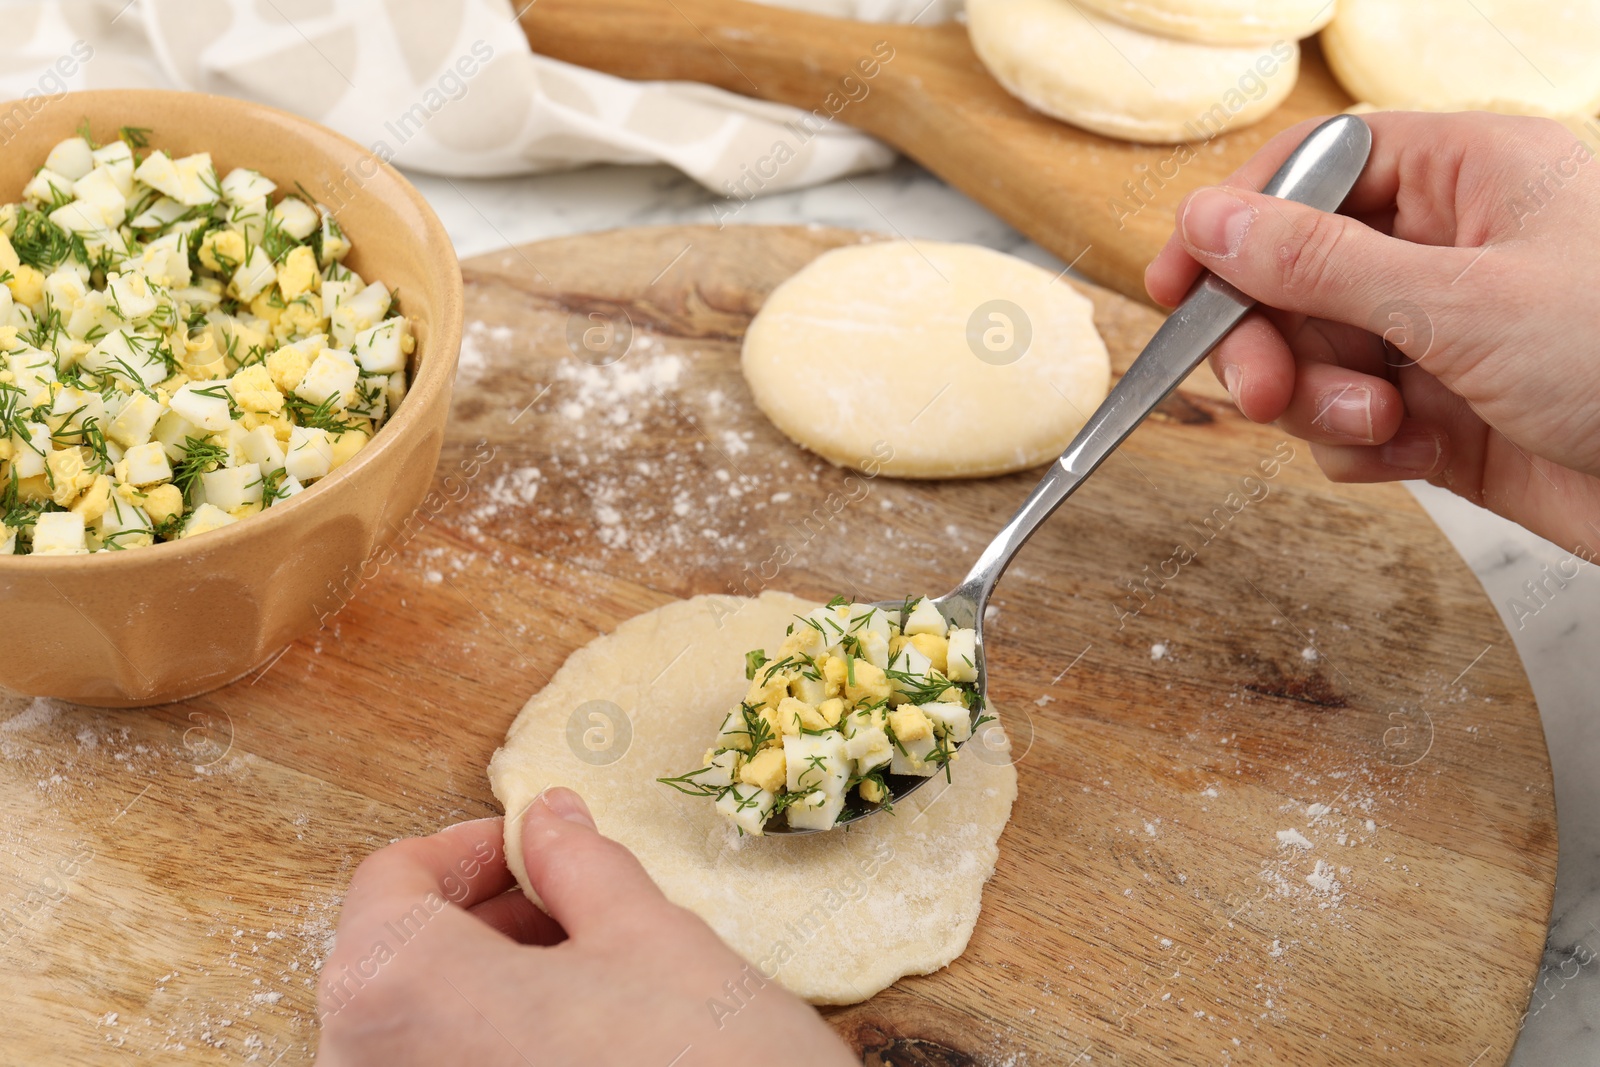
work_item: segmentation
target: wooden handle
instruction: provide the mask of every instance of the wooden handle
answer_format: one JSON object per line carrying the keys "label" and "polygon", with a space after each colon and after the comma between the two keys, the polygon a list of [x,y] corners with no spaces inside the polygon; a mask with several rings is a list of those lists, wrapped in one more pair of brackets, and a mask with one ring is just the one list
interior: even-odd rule
{"label": "wooden handle", "polygon": [[978,97],[1027,113],[991,80],[971,50],[964,28],[951,24],[930,27],[845,21],[735,0],[540,0],[522,13],[521,22],[535,52],[635,80],[690,80],[812,111],[820,124],[836,120],[875,135],[945,176],[959,139],[971,131],[966,118]]}
{"label": "wooden handle", "polygon": [[[812,111],[820,121],[840,121],[873,134],[911,157],[1085,274],[1135,299],[1147,302],[1142,272],[1171,232],[1175,207],[1188,190],[1232,173],[1273,133],[1304,118],[1336,112],[1349,104],[1314,51],[1308,52],[1294,97],[1264,124],[1218,136],[1202,147],[1138,145],[1102,138],[1034,112],[1002,90],[976,58],[962,24],[923,26],[845,21],[735,0],[538,0],[520,16],[535,52],[630,79],[698,81]],[[872,205],[888,219],[884,230],[893,229],[892,205]]]}
{"label": "wooden handle", "polygon": [[538,0],[519,17],[535,52],[635,80],[690,80],[807,109],[821,108],[828,93],[847,91],[839,82],[848,75],[860,76],[856,63],[874,60],[874,45],[893,36],[897,45],[939,35],[937,30],[921,27],[892,27],[824,18],[780,8],[721,0]]}

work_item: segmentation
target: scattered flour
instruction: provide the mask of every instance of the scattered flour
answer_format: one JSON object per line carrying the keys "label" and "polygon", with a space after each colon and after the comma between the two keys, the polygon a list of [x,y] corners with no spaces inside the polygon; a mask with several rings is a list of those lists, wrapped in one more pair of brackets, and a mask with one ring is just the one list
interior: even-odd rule
{"label": "scattered flour", "polygon": [[1280,848],[1290,846],[1306,850],[1311,850],[1315,846],[1295,828],[1276,831],[1276,836]]}
{"label": "scattered flour", "polygon": [[[572,359],[558,360],[550,369],[548,386],[517,428],[545,441],[538,467],[498,459],[501,469],[473,487],[461,511],[461,529],[469,535],[503,534],[504,525],[539,522],[555,527],[566,557],[582,563],[602,563],[609,553],[625,552],[641,563],[655,559],[691,559],[708,568],[724,563],[759,568],[778,546],[749,540],[745,531],[772,525],[752,519],[751,512],[792,504],[794,483],[844,480],[822,461],[753,462],[750,457],[761,429],[760,418],[695,380],[695,352],[671,352],[661,338],[640,332],[623,360],[599,366]],[[820,529],[839,532],[844,524],[823,511],[784,514],[780,529],[794,555]],[[493,341],[492,335],[478,330],[475,343]],[[730,591],[745,579],[742,574],[730,581]]]}
{"label": "scattered flour", "polygon": [[45,698],[35,698],[27,708],[0,724],[0,733],[8,733],[31,729],[51,723],[60,714],[61,706]]}
{"label": "scattered flour", "polygon": [[463,334],[457,371],[457,382],[464,385],[473,383],[483,376],[490,363],[490,353],[485,349],[486,344],[502,347],[508,345],[515,337],[514,331],[508,326],[490,324],[479,319],[468,324]]}
{"label": "scattered flour", "polygon": [[[571,401],[578,405],[584,414],[597,414],[603,422],[613,425],[625,425],[633,421],[634,400],[676,389],[684,369],[684,360],[673,353],[640,359],[629,358],[608,366],[596,366],[576,361],[563,361],[557,366],[556,380],[575,384],[576,391]],[[640,338],[639,349],[649,350],[647,339]]]}
{"label": "scattered flour", "polygon": [[487,496],[498,507],[511,507],[532,505],[536,500],[540,485],[541,471],[535,467],[529,467],[503,473],[488,487]]}
{"label": "scattered flour", "polygon": [[1150,653],[1152,660],[1158,662],[1166,658],[1169,651],[1167,643],[1156,643],[1151,646]]}
{"label": "scattered flour", "polygon": [[1306,876],[1305,880],[1313,889],[1322,894],[1337,894],[1342,887],[1341,883],[1334,877],[1335,872],[1333,867],[1325,861],[1318,859],[1312,872]]}

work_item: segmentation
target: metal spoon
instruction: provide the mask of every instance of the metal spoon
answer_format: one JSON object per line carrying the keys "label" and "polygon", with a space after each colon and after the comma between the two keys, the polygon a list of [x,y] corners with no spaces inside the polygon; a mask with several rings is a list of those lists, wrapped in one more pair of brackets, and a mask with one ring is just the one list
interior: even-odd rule
{"label": "metal spoon", "polygon": [[[987,675],[983,644],[984,611],[992,592],[1009,563],[1038,527],[1099,467],[1145,418],[1198,366],[1256,303],[1225,281],[1207,271],[1181,305],[1175,309],[1024,504],[988,546],[963,582],[952,592],[933,601],[950,625],[976,630],[979,704],[973,711],[974,736],[979,736],[976,723],[987,707]],[[1359,177],[1371,152],[1371,131],[1360,118],[1343,114],[1321,124],[1301,143],[1261,191],[1325,211],[1337,210]],[[919,776],[888,775],[891,803],[903,800],[931,779]],[[883,809],[882,805],[847,807],[835,828],[867,817]],[[780,815],[763,828],[766,834],[822,832],[791,829]],[[902,600],[873,605],[885,611],[900,611]]]}

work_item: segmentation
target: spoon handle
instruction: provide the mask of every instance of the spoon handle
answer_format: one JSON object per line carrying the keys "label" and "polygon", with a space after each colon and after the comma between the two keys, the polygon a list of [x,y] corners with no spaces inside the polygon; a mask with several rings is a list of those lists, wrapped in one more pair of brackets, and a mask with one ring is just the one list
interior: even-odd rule
{"label": "spoon handle", "polygon": [[[1206,271],[1183,303],[1167,319],[1025,503],[990,544],[960,588],[983,604],[1012,558],[1033,533],[1199,364],[1256,303],[1229,283]],[[1319,125],[1295,150],[1264,188],[1264,193],[1327,211],[1336,211],[1360,175],[1371,151],[1371,131],[1359,117],[1341,114]]]}

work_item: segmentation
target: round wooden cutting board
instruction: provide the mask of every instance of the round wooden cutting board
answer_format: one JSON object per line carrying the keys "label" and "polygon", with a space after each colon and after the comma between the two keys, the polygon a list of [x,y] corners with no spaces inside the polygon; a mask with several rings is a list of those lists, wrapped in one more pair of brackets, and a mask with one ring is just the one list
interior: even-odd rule
{"label": "round wooden cutting board", "polygon": [[[989,643],[991,690],[1015,742],[1021,790],[968,952],[951,966],[829,1016],[871,1064],[1503,1064],[1513,1044],[1544,944],[1557,856],[1551,773],[1537,710],[1508,635],[1470,572],[1402,487],[1328,485],[1304,446],[1241,420],[1203,370],[1033,540],[1002,583]],[[754,410],[737,368],[740,335],[769,290],[823,250],[866,236],[823,229],[704,227],[622,231],[539,243],[467,263],[468,327],[450,437],[432,495],[387,556],[342,585],[343,610],[252,677],[188,703],[140,713],[93,710],[19,698],[0,699],[0,1062],[308,1062],[315,1049],[314,985],[353,866],[388,840],[496,813],[484,768],[516,712],[574,649],[637,613],[689,595],[780,588],[822,600],[841,590],[869,600],[949,589],[1033,485],[1037,475],[931,484],[851,477],[790,444]],[[1159,323],[1155,313],[1095,289],[1099,325],[1121,370]]]}

